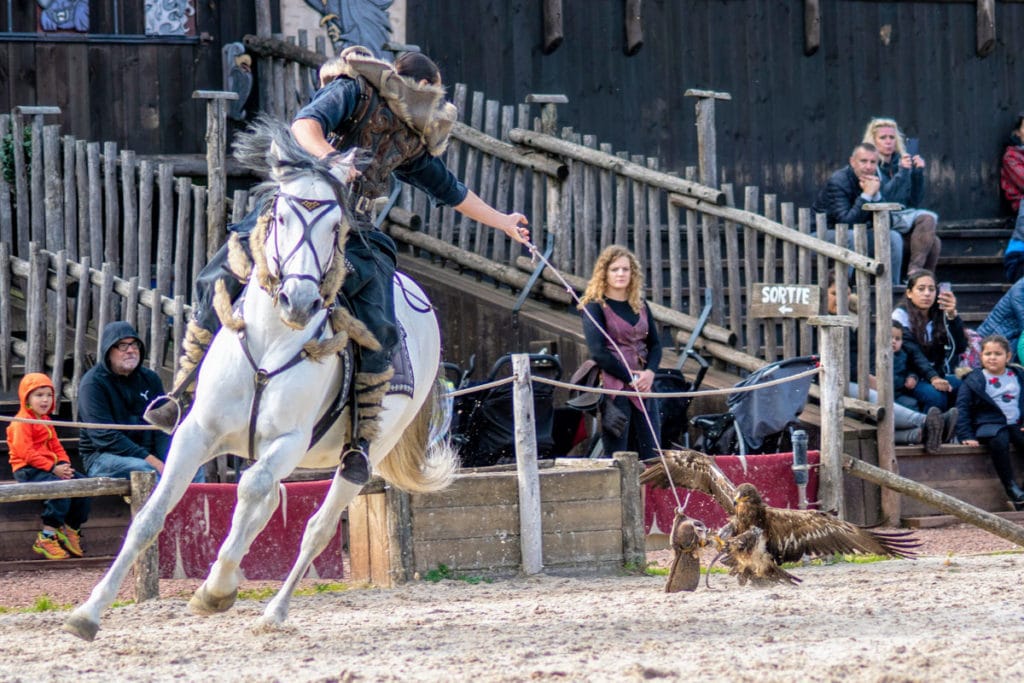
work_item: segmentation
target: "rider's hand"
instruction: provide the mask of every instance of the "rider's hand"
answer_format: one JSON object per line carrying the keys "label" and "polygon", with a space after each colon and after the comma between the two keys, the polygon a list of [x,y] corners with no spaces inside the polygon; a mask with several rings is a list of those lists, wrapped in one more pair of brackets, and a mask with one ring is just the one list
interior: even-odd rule
{"label": "rider's hand", "polygon": [[510,214],[505,214],[499,226],[498,227],[508,236],[512,239],[521,244],[529,244],[530,232],[526,225],[528,225],[528,220],[522,213],[512,213]]}

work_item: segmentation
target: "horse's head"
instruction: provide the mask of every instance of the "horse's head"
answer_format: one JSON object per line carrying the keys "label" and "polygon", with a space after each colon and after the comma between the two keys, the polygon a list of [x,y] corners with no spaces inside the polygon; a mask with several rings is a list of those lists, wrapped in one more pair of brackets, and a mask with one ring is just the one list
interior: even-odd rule
{"label": "horse's head", "polygon": [[314,158],[301,149],[282,125],[266,130],[270,142],[266,156],[271,179],[270,186],[273,196],[251,239],[257,282],[275,299],[282,320],[286,325],[298,329],[306,327],[314,317],[332,302],[344,276],[344,243],[347,231],[343,205],[348,168],[340,164],[331,165]]}

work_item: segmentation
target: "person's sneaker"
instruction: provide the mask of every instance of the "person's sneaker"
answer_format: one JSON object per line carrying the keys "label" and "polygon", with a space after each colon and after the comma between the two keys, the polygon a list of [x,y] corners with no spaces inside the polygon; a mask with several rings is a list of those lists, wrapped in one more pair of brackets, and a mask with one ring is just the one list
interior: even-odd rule
{"label": "person's sneaker", "polygon": [[942,443],[952,443],[956,434],[956,427],[958,419],[958,408],[953,407],[942,414],[943,420]]}
{"label": "person's sneaker", "polygon": [[59,560],[66,559],[70,556],[60,544],[56,536],[46,536],[40,532],[32,548],[35,552],[40,554],[49,560]]}
{"label": "person's sneaker", "polygon": [[61,546],[71,555],[81,558],[84,554],[81,544],[81,537],[79,532],[65,525],[57,529],[57,538]]}
{"label": "person's sneaker", "polygon": [[925,450],[929,454],[937,454],[942,443],[944,421],[941,413],[937,407],[932,407],[927,411],[924,424],[922,428]]}

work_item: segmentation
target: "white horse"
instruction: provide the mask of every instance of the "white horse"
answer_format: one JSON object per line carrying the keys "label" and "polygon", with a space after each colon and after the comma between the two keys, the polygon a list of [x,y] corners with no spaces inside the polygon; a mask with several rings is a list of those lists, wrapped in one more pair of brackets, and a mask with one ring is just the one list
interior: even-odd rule
{"label": "white horse", "polygon": [[[313,446],[309,446],[316,421],[329,410],[344,380],[338,352],[345,335],[332,332],[330,304],[344,274],[343,242],[347,228],[341,196],[347,169],[318,162],[299,147],[283,125],[262,121],[236,147],[236,156],[256,170],[270,170],[273,214],[252,233],[255,268],[242,295],[240,332],[223,326],[213,341],[198,376],[195,403],[173,438],[165,469],[150,499],[130,525],[121,551],[90,597],[69,616],[63,629],[89,641],[96,636],[102,611],[110,605],[134,561],[158,536],[167,514],[181,498],[198,467],[222,453],[248,454],[255,462],[240,478],[231,529],[208,576],[188,603],[193,613],[210,614],[227,610],[234,603],[242,576],[238,566],[258,533],[262,530],[279,503],[279,483],[297,467],[320,468],[337,466],[342,447],[348,442],[351,422],[345,415]],[[437,491],[450,483],[458,458],[442,438],[427,446],[431,416],[444,408],[435,390],[440,358],[440,338],[437,321],[422,291],[408,279],[396,280],[396,315],[408,333],[408,348],[416,380],[413,398],[394,394],[385,398],[380,437],[372,442],[369,455],[379,474],[396,486],[411,491]],[[342,511],[362,488],[345,481],[336,473],[322,506],[308,522],[295,565],[255,626],[269,629],[284,623],[293,589],[336,532]],[[254,401],[257,368],[268,375],[260,397]],[[258,148],[263,164],[251,154]]]}

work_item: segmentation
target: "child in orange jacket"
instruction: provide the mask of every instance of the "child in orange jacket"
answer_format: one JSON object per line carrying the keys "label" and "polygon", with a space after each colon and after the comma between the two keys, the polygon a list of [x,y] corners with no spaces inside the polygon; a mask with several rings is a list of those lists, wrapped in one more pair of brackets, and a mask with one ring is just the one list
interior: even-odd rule
{"label": "child in orange jacket", "polygon": [[[69,458],[51,425],[23,422],[13,422],[7,428],[10,463],[16,480],[20,482],[41,482],[85,478],[73,469]],[[33,546],[34,551],[51,560],[65,559],[72,555],[83,556],[80,533],[81,526],[88,520],[92,499],[85,498],[46,499],[42,515],[43,527]],[[48,421],[55,404],[54,387],[49,378],[43,373],[28,373],[19,385],[20,410],[16,417]]]}

